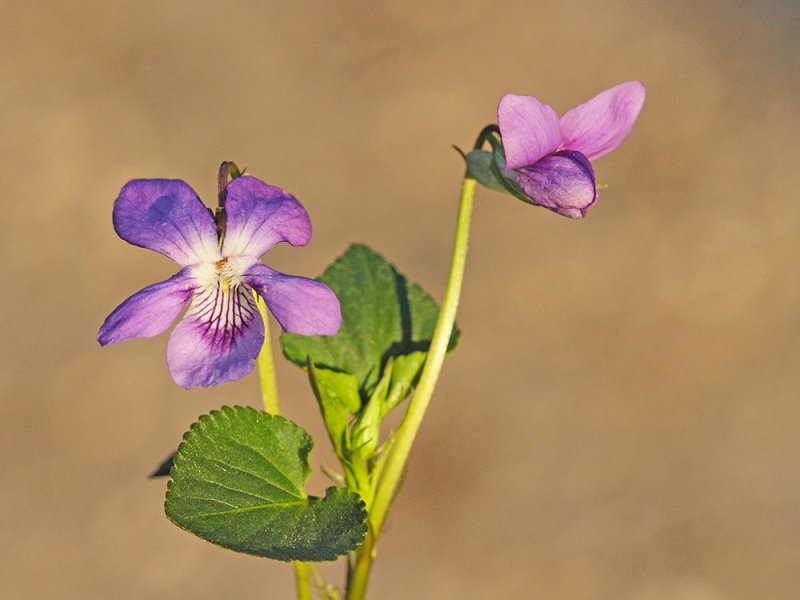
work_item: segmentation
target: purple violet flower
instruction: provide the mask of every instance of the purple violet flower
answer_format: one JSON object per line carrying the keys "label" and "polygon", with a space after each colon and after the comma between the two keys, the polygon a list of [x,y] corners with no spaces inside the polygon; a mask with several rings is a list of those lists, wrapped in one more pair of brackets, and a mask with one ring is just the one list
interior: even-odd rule
{"label": "purple violet flower", "polygon": [[308,244],[311,234],[311,224],[305,209],[291,194],[252,177],[244,176],[232,180],[227,186],[225,234],[220,245],[214,218],[191,187],[181,180],[145,179],[132,180],[123,187],[114,205],[113,222],[117,234],[128,243],[163,253],[183,268],[170,279],[148,286],[127,299],[110,314],[99,330],[97,340],[103,346],[137,337],[152,337],[164,332],[190,302],[190,307],[171,333],[167,347],[167,366],[176,383],[186,388],[200,385],[207,387],[238,379],[251,372],[264,341],[264,324],[253,295],[254,290],[262,299],[284,330],[304,335],[334,335],[341,325],[341,312],[338,299],[328,286],[315,280],[282,274],[259,262],[259,257],[279,242],[285,241],[295,246]]}
{"label": "purple violet flower", "polygon": [[[476,149],[468,155],[468,166],[472,175],[487,187],[508,191],[508,183],[521,198],[570,218],[582,219],[597,199],[597,187],[591,162],[615,149],[631,131],[645,100],[645,86],[639,81],[629,81],[607,89],[588,101],[572,108],[559,118],[555,110],[532,96],[508,94],[501,99],[498,108],[498,123],[504,155],[496,150],[491,154]],[[498,180],[498,170],[507,181]],[[498,169],[490,169],[492,159]]]}

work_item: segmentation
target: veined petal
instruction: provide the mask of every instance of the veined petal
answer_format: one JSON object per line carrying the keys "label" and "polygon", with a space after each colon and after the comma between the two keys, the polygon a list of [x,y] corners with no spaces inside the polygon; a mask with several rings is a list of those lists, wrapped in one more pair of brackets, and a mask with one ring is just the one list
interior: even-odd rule
{"label": "veined petal", "polygon": [[517,183],[526,195],[537,204],[570,218],[579,219],[585,217],[586,210],[596,202],[597,191],[593,169],[588,159],[579,152],[563,150],[546,157],[532,166],[516,170]]}
{"label": "veined petal", "polygon": [[221,258],[213,216],[190,186],[181,180],[151,179],[137,179],[129,182],[123,187],[114,205],[113,218],[114,228],[120,237],[134,245],[150,249],[166,255],[182,266],[202,262],[215,262]]}
{"label": "veined petal", "polygon": [[264,325],[254,300],[252,291],[247,285],[240,285],[224,290],[218,285],[202,287],[195,294],[190,308],[172,332],[167,345],[167,362],[171,375],[177,384],[186,388],[197,386],[209,387],[241,378],[253,369],[254,362],[264,342]]}
{"label": "veined petal", "polygon": [[557,112],[553,108],[530,96],[507,94],[500,100],[498,107],[498,123],[506,156],[506,168],[511,169],[532,165],[545,156],[557,150],[561,143],[561,134]]}
{"label": "veined petal", "polygon": [[177,317],[182,309],[189,301],[197,285],[196,281],[188,274],[189,269],[184,269],[169,279],[146,287],[127,299],[108,316],[97,334],[97,340],[102,345],[121,342],[136,337],[153,337],[165,331]]}
{"label": "veined petal", "polygon": [[267,306],[285,331],[305,335],[335,335],[338,331],[342,320],[340,304],[334,292],[324,283],[311,279],[283,274],[268,267],[259,262],[253,265],[242,277],[245,282],[252,286],[265,301]]}
{"label": "veined petal", "polygon": [[280,242],[286,241],[295,246],[307,244],[311,236],[311,224],[305,209],[292,195],[282,189],[267,184],[253,177],[243,176],[233,180],[227,185],[226,214],[226,231],[223,243],[223,252],[224,256],[249,255],[258,258],[270,248]]}
{"label": "veined petal", "polygon": [[645,86],[640,81],[629,81],[615,86],[602,92],[588,101],[572,108],[561,117],[560,122],[563,137],[562,148],[580,151],[590,160],[594,160],[614,150],[630,132],[643,105],[646,94]]}

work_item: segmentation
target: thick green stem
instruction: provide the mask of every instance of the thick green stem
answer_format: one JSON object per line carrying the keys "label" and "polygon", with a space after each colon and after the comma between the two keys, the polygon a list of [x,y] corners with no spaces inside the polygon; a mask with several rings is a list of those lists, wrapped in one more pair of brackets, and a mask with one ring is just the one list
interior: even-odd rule
{"label": "thick green stem", "polygon": [[410,401],[406,414],[395,436],[392,453],[387,462],[385,471],[374,498],[368,520],[370,529],[365,541],[358,553],[348,586],[347,600],[363,600],[381,529],[407,464],[409,453],[434,390],[446,354],[455,320],[463,280],[471,215],[476,182],[471,178],[465,178],[462,187],[449,280],[426,362],[414,394]]}
{"label": "thick green stem", "polygon": [[[275,415],[280,415],[277,389],[271,345],[268,314],[264,301],[261,297],[254,293],[256,303],[263,320],[265,336],[263,345],[256,361],[259,375],[263,404],[266,412]],[[297,600],[311,600],[311,588],[308,571],[308,564],[300,562],[294,562],[295,577],[297,594]]]}

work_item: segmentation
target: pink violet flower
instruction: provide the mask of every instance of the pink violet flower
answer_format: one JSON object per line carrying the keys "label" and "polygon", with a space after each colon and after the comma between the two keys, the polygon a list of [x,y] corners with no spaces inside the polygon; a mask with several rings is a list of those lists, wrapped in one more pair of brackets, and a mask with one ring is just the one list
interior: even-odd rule
{"label": "pink violet flower", "polygon": [[254,291],[262,298],[284,330],[304,335],[334,335],[341,325],[340,303],[332,290],[322,282],[280,273],[262,264],[258,258],[276,244],[285,241],[294,246],[306,245],[311,237],[310,219],[302,206],[290,193],[249,176],[233,179],[227,186],[225,234],[220,244],[213,215],[189,185],[181,180],[143,179],[132,180],[123,187],[114,205],[113,224],[119,236],[131,244],[156,251],[174,260],[182,269],[173,277],[146,287],[128,298],[109,315],[98,332],[97,340],[103,346],[137,337],[153,337],[162,333],[173,323],[188,303],[190,307],[172,331],[167,346],[167,364],[174,381],[185,388],[200,386],[207,387],[238,379],[249,373],[264,342],[264,323],[255,302]]}
{"label": "pink violet flower", "polygon": [[[526,200],[570,218],[581,219],[597,199],[597,186],[591,162],[615,149],[631,131],[645,100],[645,87],[640,81],[629,81],[605,90],[586,102],[573,107],[560,117],[552,107],[531,96],[508,94],[501,99],[498,106],[498,124],[505,157],[494,152],[492,157],[504,177],[516,186]],[[487,152],[474,151],[470,154],[478,181],[495,189],[502,189],[495,174],[489,175]]]}

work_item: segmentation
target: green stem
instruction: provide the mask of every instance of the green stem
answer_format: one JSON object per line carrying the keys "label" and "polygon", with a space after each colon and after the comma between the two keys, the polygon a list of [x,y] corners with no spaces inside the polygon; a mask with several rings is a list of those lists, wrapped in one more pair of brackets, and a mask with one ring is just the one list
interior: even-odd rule
{"label": "green stem", "polygon": [[[264,324],[264,342],[261,350],[256,360],[259,375],[263,404],[266,412],[278,416],[280,413],[271,344],[268,313],[264,300],[254,292],[255,300]],[[311,588],[308,571],[308,564],[301,562],[294,562],[295,577],[297,592],[297,600],[311,600]]]}
{"label": "green stem", "polygon": [[295,571],[295,576],[297,592],[297,600],[311,600],[311,588],[309,580],[308,567],[308,563],[298,562],[293,563]]}
{"label": "green stem", "polygon": [[371,528],[366,535],[365,539],[356,556],[356,561],[352,568],[348,573],[347,591],[346,600],[364,600],[371,567],[373,561],[376,555],[376,538]]}
{"label": "green stem", "polygon": [[370,529],[365,541],[357,555],[356,562],[349,581],[347,600],[364,600],[370,569],[375,556],[376,544],[386,517],[407,464],[409,453],[434,390],[446,354],[455,320],[463,280],[471,215],[476,182],[471,178],[465,178],[462,187],[450,273],[447,287],[426,362],[414,394],[410,401],[406,414],[395,436],[394,446],[383,476],[375,495],[368,519]]}
{"label": "green stem", "polygon": [[264,343],[256,361],[259,374],[263,404],[266,412],[276,415],[280,414],[275,373],[271,345],[268,315],[267,309],[264,301],[261,297],[254,293],[255,299],[264,324],[265,335],[264,339]]}

